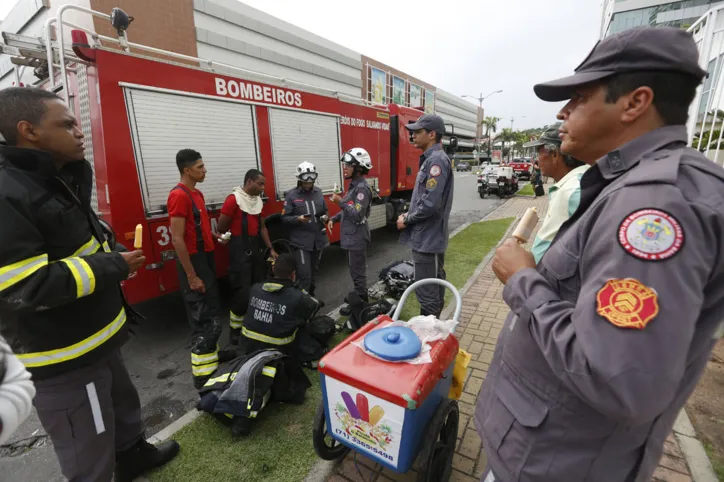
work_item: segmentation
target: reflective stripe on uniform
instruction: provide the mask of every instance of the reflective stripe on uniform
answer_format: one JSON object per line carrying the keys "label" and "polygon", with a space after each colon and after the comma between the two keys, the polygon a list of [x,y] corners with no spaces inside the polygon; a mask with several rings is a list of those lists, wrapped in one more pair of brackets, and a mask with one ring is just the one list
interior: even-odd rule
{"label": "reflective stripe on uniform", "polygon": [[125,310],[121,308],[121,311],[115,319],[98,332],[83,340],[69,347],[43,352],[20,354],[16,355],[27,368],[31,368],[56,364],[77,358],[91,351],[105,342],[118,332],[125,323],[127,319]]}
{"label": "reflective stripe on uniform", "polygon": [[75,252],[70,257],[78,257],[87,256],[95,253],[102,247],[94,237],[90,237],[92,238],[82,246]]}
{"label": "reflective stripe on uniform", "polygon": [[103,249],[106,253],[109,253],[113,251],[111,249],[106,241],[104,241],[102,245]]}
{"label": "reflective stripe on uniform", "polygon": [[77,299],[91,294],[95,291],[96,280],[93,271],[86,261],[81,258],[75,257],[61,259],[60,261],[66,264],[72,273],[76,283],[77,291]]}
{"label": "reflective stripe on uniform", "polygon": [[290,336],[285,338],[278,338],[265,335],[252,331],[245,327],[242,327],[242,334],[248,338],[258,341],[270,344],[279,345],[286,345],[294,341],[296,336],[297,330]]}
{"label": "reflective stripe on uniform", "polygon": [[230,311],[230,328],[233,329],[241,329],[243,325],[244,317],[244,315],[241,316],[237,315],[232,311]]}
{"label": "reflective stripe on uniform", "polygon": [[216,351],[209,353],[199,354],[191,353],[192,372],[193,376],[208,376],[214,373],[217,369],[219,364],[218,361],[218,347]]}
{"label": "reflective stripe on uniform", "polygon": [[262,371],[263,375],[270,376],[268,377],[274,378],[276,374],[277,370],[275,367],[269,366],[265,366]]}
{"label": "reflective stripe on uniform", "polygon": [[26,259],[0,268],[0,292],[21,281],[28,277],[40,269],[48,265],[48,256],[46,253],[41,255]]}

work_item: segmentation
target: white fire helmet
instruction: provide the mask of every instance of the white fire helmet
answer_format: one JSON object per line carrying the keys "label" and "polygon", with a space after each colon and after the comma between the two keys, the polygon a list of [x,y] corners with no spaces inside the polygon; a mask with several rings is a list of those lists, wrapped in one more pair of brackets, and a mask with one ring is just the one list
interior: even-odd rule
{"label": "white fire helmet", "polygon": [[303,161],[297,168],[297,178],[302,181],[305,182],[315,181],[317,179],[318,175],[316,168],[311,162]]}
{"label": "white fire helmet", "polygon": [[349,150],[341,157],[341,162],[355,166],[360,166],[368,171],[372,169],[372,164],[371,157],[365,149],[356,147]]}

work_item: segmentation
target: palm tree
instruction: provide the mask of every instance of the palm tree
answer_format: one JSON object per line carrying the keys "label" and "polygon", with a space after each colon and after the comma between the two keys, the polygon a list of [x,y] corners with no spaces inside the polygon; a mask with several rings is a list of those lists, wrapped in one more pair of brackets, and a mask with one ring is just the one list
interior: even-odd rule
{"label": "palm tree", "polygon": [[[515,134],[512,129],[508,128],[503,128],[499,136],[502,142],[502,150],[505,150],[505,142],[514,142],[516,139]],[[509,148],[508,155],[508,159],[510,159],[510,154],[512,149]]]}
{"label": "palm tree", "polygon": [[523,146],[528,140],[528,136],[523,132],[519,131],[514,133],[514,140],[515,144],[514,147],[519,156],[523,151]]}
{"label": "palm tree", "polygon": [[492,144],[491,143],[491,132],[495,133],[497,129],[497,124],[502,118],[492,116],[488,116],[483,120],[481,124],[485,127],[486,137],[488,137],[488,156],[490,156]]}

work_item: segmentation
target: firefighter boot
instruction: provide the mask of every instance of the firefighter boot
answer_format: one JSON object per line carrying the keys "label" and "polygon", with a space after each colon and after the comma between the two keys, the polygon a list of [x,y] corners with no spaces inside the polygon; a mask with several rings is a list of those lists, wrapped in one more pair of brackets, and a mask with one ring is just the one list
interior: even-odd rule
{"label": "firefighter boot", "polygon": [[160,467],[174,458],[178,453],[180,448],[177,442],[173,440],[162,442],[157,445],[151,444],[144,439],[142,439],[130,448],[124,451],[116,453],[116,461],[114,477],[115,482],[131,482],[144,473],[154,468]]}
{"label": "firefighter boot", "polygon": [[240,338],[240,334],[241,330],[239,329],[230,329],[230,344],[233,346],[238,346]]}

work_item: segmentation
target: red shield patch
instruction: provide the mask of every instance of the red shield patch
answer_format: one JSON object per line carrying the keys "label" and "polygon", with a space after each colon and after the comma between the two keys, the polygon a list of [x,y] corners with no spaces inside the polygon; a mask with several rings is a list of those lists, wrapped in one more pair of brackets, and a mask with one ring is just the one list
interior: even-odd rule
{"label": "red shield patch", "polygon": [[597,293],[597,313],[602,317],[617,327],[643,330],[648,323],[656,317],[659,311],[658,298],[655,290],[646,286],[636,279],[629,278],[625,279],[609,279]]}

